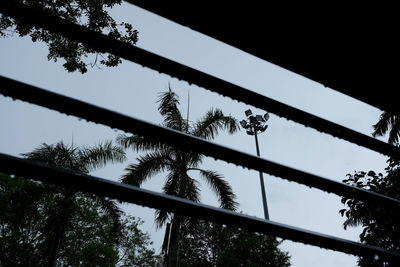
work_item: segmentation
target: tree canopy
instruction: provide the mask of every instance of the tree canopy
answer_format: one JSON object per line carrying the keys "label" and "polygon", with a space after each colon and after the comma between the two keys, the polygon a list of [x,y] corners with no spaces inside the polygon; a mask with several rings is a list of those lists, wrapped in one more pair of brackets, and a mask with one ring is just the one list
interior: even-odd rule
{"label": "tree canopy", "polygon": [[[103,211],[103,207],[97,202],[81,193],[76,193],[75,201],[71,204],[74,211],[68,222],[68,228],[60,245],[56,262],[58,266],[154,266],[154,250],[150,248],[151,242],[148,234],[141,231],[138,227],[143,223],[140,219],[130,216],[119,216],[120,233],[115,235],[114,220]],[[0,266],[48,266],[47,250],[48,242],[52,239],[52,235],[50,223],[59,206],[62,189],[57,187],[36,182],[22,178],[0,174]]]}
{"label": "tree canopy", "polygon": [[[88,173],[92,170],[102,167],[107,163],[118,162],[123,162],[125,159],[125,152],[119,147],[114,145],[109,141],[90,147],[76,147],[73,145],[68,146],[61,142],[54,145],[43,144],[29,153],[21,154],[29,159],[42,162],[51,166],[70,169],[77,172]],[[45,229],[49,237],[46,241],[46,256],[48,260],[48,266],[55,266],[57,259],[59,256],[61,243],[63,242],[71,226],[74,215],[79,207],[75,204],[80,200],[80,193],[71,188],[52,187],[53,192],[58,194],[54,201],[54,205],[50,210],[48,214],[47,229]],[[119,219],[121,211],[114,201],[94,194],[85,194],[85,197],[92,199],[113,222],[113,233],[117,236],[121,227]]]}
{"label": "tree canopy", "polygon": [[277,247],[280,243],[275,238],[257,233],[249,232],[239,228],[227,226],[201,220],[191,230],[186,232],[180,242],[179,257],[179,266],[183,267],[188,266],[208,267],[209,266],[235,266],[258,267],[264,266],[285,267],[290,266],[290,257],[287,252],[282,251]]}
{"label": "tree canopy", "polygon": [[[400,218],[397,210],[395,210],[346,197],[342,197],[342,201],[347,207],[339,211],[341,215],[346,217],[343,228],[360,226],[364,229],[359,236],[362,243],[376,246],[400,253]],[[377,173],[373,170],[367,171],[356,171],[352,174],[347,174],[347,178],[343,180],[344,183],[387,196],[396,199],[400,199],[400,161],[392,158],[388,159],[388,165],[385,169],[385,174]],[[378,121],[373,127],[373,136],[383,136],[389,132],[388,142],[393,145],[398,146],[400,135],[400,120],[399,116],[387,112],[383,112]],[[398,266],[398,262],[389,262],[373,255],[360,257],[358,262],[359,266]]]}
{"label": "tree canopy", "polygon": [[[360,235],[360,241],[363,243],[380,247],[400,253],[400,217],[397,210],[391,209],[377,205],[368,204],[359,200],[343,197],[341,202],[348,206],[344,209],[340,210],[340,214],[346,217],[344,224],[344,228],[351,227],[360,226],[364,229]],[[363,171],[357,171],[352,174],[348,174],[346,179],[342,180],[347,184],[368,190],[391,197],[396,199],[400,199],[400,165],[398,160],[389,159],[388,166],[385,170],[387,174],[377,173],[371,171],[367,172]],[[359,266],[398,266],[398,263],[384,261],[371,255],[371,257],[359,257]]]}
{"label": "tree canopy", "polygon": [[[65,60],[63,67],[70,72],[78,71],[82,73],[87,72],[87,66],[101,66],[114,67],[121,63],[120,57],[110,54],[104,55],[80,43],[44,29],[38,28],[23,22],[0,14],[0,37],[8,37],[17,34],[21,37],[29,36],[33,42],[42,42],[46,43],[49,49],[48,60],[58,61],[60,59]],[[91,30],[105,34],[115,39],[134,45],[138,40],[138,32],[131,24],[124,22],[117,23],[109,14],[109,11],[113,6],[121,4],[122,0],[17,0],[29,6],[47,11],[51,14],[66,20],[86,27]],[[94,55],[89,59],[87,59],[89,55]]]}

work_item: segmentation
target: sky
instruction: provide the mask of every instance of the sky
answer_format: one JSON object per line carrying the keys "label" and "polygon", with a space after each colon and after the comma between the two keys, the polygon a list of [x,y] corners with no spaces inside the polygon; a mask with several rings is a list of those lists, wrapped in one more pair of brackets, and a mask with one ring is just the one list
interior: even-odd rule
{"label": "sky", "polygon": [[[370,135],[382,111],[344,95],[313,81],[248,54],[235,48],[127,3],[119,7],[115,7],[111,13],[116,20],[130,22],[139,32],[139,47],[199,70],[362,133]],[[157,124],[161,123],[162,118],[157,109],[156,101],[159,93],[167,91],[169,86],[179,95],[182,114],[186,117],[188,99],[190,95],[190,120],[201,118],[210,108],[217,107],[239,120],[245,119],[244,111],[250,108],[254,113],[263,115],[266,111],[258,109],[169,76],[127,61],[115,68],[92,68],[86,74],[68,73],[63,69],[61,60],[57,62],[47,61],[47,47],[40,43],[32,43],[29,38],[12,37],[0,40],[0,75],[8,77]],[[375,152],[274,115],[270,114],[267,131],[259,135],[261,157],[285,165],[337,181],[343,180],[347,174],[359,170],[372,170],[383,173],[388,158]],[[16,156],[32,150],[43,143],[52,144],[61,141],[78,145],[95,145],[104,140],[114,140],[120,131],[19,101],[14,101],[0,95],[0,152]],[[271,220],[309,230],[357,241],[361,228],[344,230],[342,226],[344,220],[338,213],[344,206],[340,201],[340,197],[282,179],[264,174],[269,211]],[[223,174],[237,196],[240,211],[246,214],[263,218],[262,200],[258,172],[208,158],[202,164],[203,169],[211,169]],[[357,257],[289,241],[283,241],[280,248],[290,253],[292,266],[356,266]],[[125,211],[144,220],[143,230],[149,232],[154,242],[154,247],[159,253],[165,229],[157,229],[154,222],[154,210],[130,204],[123,204]],[[240,151],[256,155],[254,139],[242,130],[233,135],[222,133],[213,141],[231,147]],[[108,166],[91,174],[118,182],[127,165],[134,162],[139,154],[129,151],[127,162]],[[145,183],[143,188],[161,192],[165,174],[159,174]],[[201,202],[218,207],[217,199],[203,181]],[[200,178],[193,172],[193,177]]]}

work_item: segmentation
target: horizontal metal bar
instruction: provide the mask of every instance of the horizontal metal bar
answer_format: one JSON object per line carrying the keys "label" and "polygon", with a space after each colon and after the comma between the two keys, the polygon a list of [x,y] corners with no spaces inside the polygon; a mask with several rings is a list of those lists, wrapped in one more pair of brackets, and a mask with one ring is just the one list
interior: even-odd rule
{"label": "horizontal metal bar", "polygon": [[43,12],[13,1],[0,1],[0,11],[4,14],[50,30],[79,41],[89,46],[102,52],[109,52],[141,65],[189,82],[197,85],[206,89],[270,112],[280,116],[331,135],[340,138],[376,151],[385,155],[400,159],[400,148],[391,145],[363,134],[295,108],[244,88],[215,77],[144,50],[140,48],[116,40],[78,25],[69,22]]}
{"label": "horizontal metal bar", "polygon": [[[399,62],[397,51],[399,43],[392,33],[399,31],[399,24],[394,13],[378,20],[371,20],[369,16],[377,11],[370,13],[368,11],[358,12],[348,9],[330,13],[315,6],[306,8],[303,3],[289,9],[286,4],[280,5],[257,2],[228,5],[218,2],[207,3],[203,1],[189,2],[145,0],[124,0],[127,2],[206,35],[310,79],[381,109],[400,116],[400,107],[396,98],[386,96],[395,94],[399,84],[398,78]],[[248,19],[237,19],[247,15]],[[335,20],[340,13],[340,21]],[[203,18],[207,13],[207,20]]]}
{"label": "horizontal metal bar", "polygon": [[190,150],[218,159],[241,166],[260,171],[308,186],[317,188],[330,193],[357,199],[398,209],[400,208],[400,200],[395,199],[362,189],[324,178],[295,169],[223,146],[177,131],[156,125],[90,104],[51,92],[4,77],[0,75],[0,94],[58,111],[65,114],[74,116],[105,125],[128,132],[144,136],[148,136],[177,147],[183,150]]}
{"label": "horizontal metal bar", "polygon": [[184,199],[143,189],[133,186],[112,181],[80,173],[67,169],[62,169],[48,166],[42,163],[19,158],[0,153],[0,172],[11,174],[19,177],[23,177],[71,188],[75,190],[91,193],[123,201],[157,209],[164,209],[168,211],[215,222],[223,224],[232,225],[245,229],[252,232],[258,232],[277,237],[342,252],[360,256],[365,256],[378,255],[384,259],[395,260],[400,260],[400,254],[377,247],[367,245],[295,227],[275,222],[269,220],[265,220],[223,209],[197,203]]}

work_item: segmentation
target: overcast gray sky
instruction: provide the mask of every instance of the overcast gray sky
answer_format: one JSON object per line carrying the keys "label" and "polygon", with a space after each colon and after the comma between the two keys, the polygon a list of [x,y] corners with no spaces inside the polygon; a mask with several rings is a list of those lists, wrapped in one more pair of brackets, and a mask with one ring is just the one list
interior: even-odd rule
{"label": "overcast gray sky", "polygon": [[[372,132],[372,126],[378,119],[381,111],[291,72],[259,59],[227,45],[129,4],[113,9],[116,19],[131,22],[139,31],[138,46],[223,79],[368,135]],[[27,38],[16,38],[0,39],[0,74],[56,92],[86,101],[113,110],[158,124],[162,119],[157,110],[156,100],[159,92],[167,90],[169,85],[180,96],[182,111],[186,116],[188,90],[190,93],[190,120],[196,120],[212,107],[217,107],[240,120],[244,118],[244,110],[251,108],[253,113],[262,114],[266,112],[246,105],[149,69],[127,61],[117,68],[90,69],[86,75],[67,73],[62,67],[62,62],[47,62],[47,48],[43,44],[33,43]],[[292,167],[338,181],[356,170],[372,170],[383,172],[387,158],[377,153],[270,114],[269,129],[259,137],[261,157]],[[43,142],[50,144],[62,141],[79,145],[96,145],[100,140],[113,139],[120,133],[105,126],[85,122],[50,110],[0,96],[0,152],[15,155],[30,151]],[[337,196],[271,176],[265,175],[267,196],[271,220],[356,241],[361,229],[342,230],[343,221],[338,212],[343,206]],[[238,197],[239,209],[246,214],[263,217],[258,173],[220,161],[207,159],[202,166],[207,169],[213,169],[224,175]],[[356,257],[285,240],[280,247],[291,254],[293,266],[356,266]],[[159,253],[164,231],[155,229],[154,210],[133,205],[123,205],[127,211],[145,220],[143,228],[151,234],[155,248]],[[233,136],[221,134],[215,142],[255,155],[254,139],[242,130]],[[127,163],[109,166],[92,174],[117,181],[127,164],[135,161],[136,154],[130,151]],[[144,188],[160,191],[163,184],[163,175],[159,175],[144,184]],[[217,205],[216,199],[206,185],[202,183],[202,203]]]}

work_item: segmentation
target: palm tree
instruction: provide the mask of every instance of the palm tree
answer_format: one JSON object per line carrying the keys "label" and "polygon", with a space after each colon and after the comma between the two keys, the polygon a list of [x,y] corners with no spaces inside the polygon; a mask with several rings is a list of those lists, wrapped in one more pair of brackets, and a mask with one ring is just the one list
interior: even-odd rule
{"label": "palm tree", "polygon": [[383,112],[380,117],[379,121],[374,125],[373,124],[374,132],[372,133],[373,137],[379,136],[383,136],[384,135],[389,131],[389,137],[388,141],[390,144],[397,145],[399,144],[400,132],[400,116],[394,115],[390,113],[386,112]]}
{"label": "palm tree", "polygon": [[[22,154],[25,158],[42,162],[55,167],[65,168],[84,173],[88,173],[110,162],[123,162],[126,158],[123,150],[118,146],[113,145],[110,141],[91,147],[75,147],[72,145],[68,146],[60,142],[54,145],[43,144],[31,152]],[[49,235],[46,248],[46,255],[48,258],[48,266],[55,266],[58,252],[62,241],[68,228],[70,220],[76,210],[75,201],[83,194],[78,194],[78,192],[71,188],[61,188],[49,185],[49,189],[53,190],[54,194],[60,195],[52,215],[49,219],[46,228]],[[84,196],[89,198],[98,203],[104,213],[112,219],[113,223],[113,231],[117,236],[120,230],[120,219],[121,211],[115,202],[109,199],[92,194],[84,194]]]}
{"label": "palm tree", "polygon": [[[199,198],[200,190],[198,181],[191,177],[192,171],[197,171],[210,187],[217,196],[221,207],[226,209],[235,210],[238,204],[235,200],[236,197],[230,186],[223,178],[223,176],[212,170],[204,170],[199,167],[202,162],[204,156],[194,152],[179,150],[172,146],[158,141],[152,138],[134,135],[131,136],[121,135],[116,139],[124,148],[131,148],[138,152],[143,151],[148,151],[146,155],[137,158],[137,163],[130,164],[126,169],[126,173],[121,178],[122,182],[136,186],[139,186],[154,175],[160,172],[167,172],[166,181],[163,187],[164,193],[170,195],[188,199],[192,201],[199,202]],[[162,126],[170,128],[193,135],[197,137],[209,140],[214,139],[220,130],[227,130],[231,135],[239,129],[237,121],[232,116],[225,116],[221,110],[217,109],[212,109],[208,111],[204,117],[196,122],[189,122],[189,119],[184,120],[178,108],[179,102],[178,97],[169,87],[169,91],[161,94],[158,100],[159,105],[158,109],[160,113],[164,118]],[[189,222],[184,218],[176,214],[173,215],[163,210],[158,210],[156,213],[156,223],[159,228],[168,221],[172,222],[170,243],[168,256],[169,266],[175,266],[179,239],[181,233]]]}

